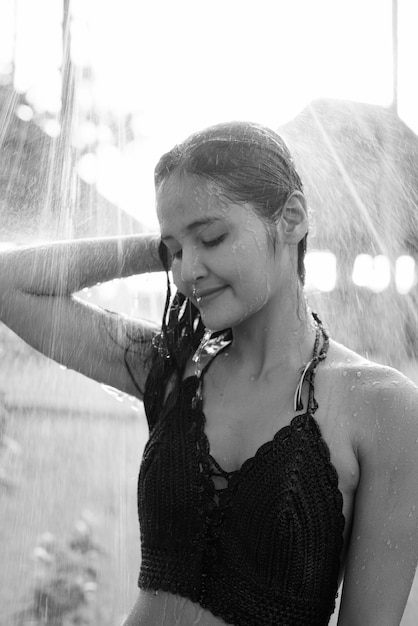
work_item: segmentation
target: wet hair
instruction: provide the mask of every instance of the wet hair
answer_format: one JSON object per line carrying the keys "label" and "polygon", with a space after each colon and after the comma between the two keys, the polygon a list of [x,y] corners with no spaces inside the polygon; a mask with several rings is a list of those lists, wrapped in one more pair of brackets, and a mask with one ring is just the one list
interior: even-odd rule
{"label": "wet hair", "polygon": [[[289,151],[283,139],[271,129],[254,123],[244,122],[230,122],[212,126],[194,134],[162,156],[154,169],[155,185],[157,190],[173,175],[194,175],[215,185],[233,203],[251,203],[256,214],[269,226],[276,224],[289,197],[294,191],[303,192],[303,187]],[[190,300],[178,292],[172,301],[169,279],[162,325],[162,331],[156,342],[160,359],[159,371],[166,383],[174,371],[182,378],[187,360],[200,343],[204,330],[199,313]],[[304,285],[305,275],[304,259],[308,240],[306,235],[298,244],[298,255],[297,270],[300,283]],[[169,261],[166,246],[160,243],[160,257],[168,277]]]}
{"label": "wet hair", "polygon": [[[185,173],[200,177],[215,184],[231,202],[252,204],[257,215],[267,224],[274,225],[278,220],[287,199],[295,191],[303,191],[302,182],[297,172],[290,153],[283,139],[271,129],[257,124],[246,122],[231,122],[209,127],[193,135],[161,157],[154,171],[155,185],[157,190],[171,175]],[[307,235],[298,244],[298,276],[303,286],[305,278],[304,258],[306,250]]]}

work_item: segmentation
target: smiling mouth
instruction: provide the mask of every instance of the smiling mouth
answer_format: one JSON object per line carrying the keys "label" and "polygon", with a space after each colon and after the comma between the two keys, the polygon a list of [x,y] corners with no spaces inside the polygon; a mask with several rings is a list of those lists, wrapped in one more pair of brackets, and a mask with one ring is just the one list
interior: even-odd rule
{"label": "smiling mouth", "polygon": [[194,296],[198,305],[206,304],[207,303],[214,299],[222,292],[227,288],[225,286],[215,288],[198,291],[194,292]]}

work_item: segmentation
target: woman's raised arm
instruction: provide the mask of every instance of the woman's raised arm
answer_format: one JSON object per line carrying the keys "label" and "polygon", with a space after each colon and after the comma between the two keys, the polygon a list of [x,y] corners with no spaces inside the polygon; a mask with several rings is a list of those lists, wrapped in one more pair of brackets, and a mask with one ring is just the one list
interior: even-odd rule
{"label": "woman's raised arm", "polygon": [[114,279],[163,269],[158,254],[159,237],[154,235],[132,236],[73,240],[13,249],[0,253],[0,319],[34,348],[62,364],[96,380],[137,396],[141,395],[128,373],[125,360],[127,352],[134,362],[138,386],[142,390],[147,374],[147,365],[151,339],[158,329],[153,323],[115,314],[82,301],[72,294],[85,288]]}
{"label": "woman's raised arm", "polygon": [[99,283],[136,274],[163,270],[158,253],[159,235],[136,235],[131,236],[67,240],[13,249],[0,253],[0,284],[10,290],[18,290],[25,293],[42,296],[49,295],[59,296],[68,295]]}

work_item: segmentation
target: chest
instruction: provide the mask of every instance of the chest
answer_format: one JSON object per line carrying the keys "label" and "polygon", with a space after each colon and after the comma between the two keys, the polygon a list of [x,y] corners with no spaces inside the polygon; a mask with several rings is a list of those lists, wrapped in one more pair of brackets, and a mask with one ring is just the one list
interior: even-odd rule
{"label": "chest", "polygon": [[211,454],[224,469],[229,472],[238,470],[247,459],[253,457],[261,446],[265,443],[271,441],[280,430],[288,426],[295,414],[292,405],[292,399],[290,395],[284,400],[274,388],[262,387],[252,384],[235,383],[228,385],[223,385],[214,379],[208,377],[204,384],[202,396],[202,407],[204,415],[204,430],[208,440]]}
{"label": "chest", "polygon": [[[284,388],[270,381],[265,385],[242,383],[232,380],[229,376],[218,377],[215,375],[206,377],[202,390],[202,405],[204,416],[204,429],[211,455],[226,472],[238,471],[247,460],[253,458],[262,447],[275,438],[280,441],[281,437],[295,418],[293,386],[289,388]],[[344,544],[348,544],[353,514],[355,494],[359,478],[359,468],[353,448],[349,420],[351,409],[343,402],[338,401],[339,376],[324,368],[317,372],[314,395],[318,405],[314,418],[325,445],[330,455],[330,462],[336,472],[338,479],[338,487],[343,499],[343,514],[345,519]],[[308,403],[308,390],[306,384],[302,396],[305,411]],[[220,477],[213,477],[217,488],[223,488],[225,481]],[[279,456],[281,451],[279,446],[276,451]]]}

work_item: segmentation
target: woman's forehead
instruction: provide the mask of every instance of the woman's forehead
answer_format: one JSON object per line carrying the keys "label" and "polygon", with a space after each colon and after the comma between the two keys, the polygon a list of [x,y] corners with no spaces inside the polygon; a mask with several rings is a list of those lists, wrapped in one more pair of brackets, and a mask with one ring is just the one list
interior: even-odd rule
{"label": "woman's forehead", "polygon": [[249,203],[239,203],[228,198],[220,186],[196,176],[183,176],[178,180],[169,180],[157,190],[157,214],[160,226],[161,235],[164,240],[179,239],[187,233],[213,223],[223,223],[229,230],[239,225],[253,227],[257,230],[264,227],[264,225],[254,210],[253,206]]}
{"label": "woman's forehead", "polygon": [[225,215],[234,203],[225,194],[219,185],[197,176],[181,174],[183,175],[172,175],[157,189],[156,198],[157,215],[160,222],[170,221],[185,218],[196,218]]}

